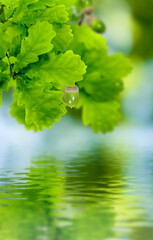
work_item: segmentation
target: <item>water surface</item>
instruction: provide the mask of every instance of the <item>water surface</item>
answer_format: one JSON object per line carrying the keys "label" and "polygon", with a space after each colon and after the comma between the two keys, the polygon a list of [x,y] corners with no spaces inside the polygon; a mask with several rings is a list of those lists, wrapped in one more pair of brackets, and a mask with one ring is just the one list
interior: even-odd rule
{"label": "water surface", "polygon": [[38,133],[27,132],[23,127],[16,124],[14,120],[10,118],[4,112],[0,119],[0,221],[0,240],[94,240],[145,240],[153,240],[153,234],[153,131],[153,127],[124,126],[120,125],[114,132],[105,136],[101,135],[94,135],[89,128],[84,128],[78,120],[72,120],[71,117],[63,120],[49,131],[45,131]]}

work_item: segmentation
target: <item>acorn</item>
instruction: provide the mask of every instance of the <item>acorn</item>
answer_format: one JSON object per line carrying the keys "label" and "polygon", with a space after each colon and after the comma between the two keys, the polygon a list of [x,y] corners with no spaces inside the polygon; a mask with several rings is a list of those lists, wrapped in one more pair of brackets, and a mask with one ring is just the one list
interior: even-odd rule
{"label": "acorn", "polygon": [[80,4],[82,8],[87,8],[92,6],[92,0],[80,0]]}
{"label": "acorn", "polygon": [[72,108],[76,107],[79,101],[79,90],[78,86],[75,85],[75,87],[68,87],[68,85],[65,89],[64,99],[68,107]]}
{"label": "acorn", "polygon": [[106,28],[105,24],[101,20],[94,16],[89,16],[91,17],[88,17],[87,21],[89,26],[96,32],[99,33],[104,33],[106,29]]}

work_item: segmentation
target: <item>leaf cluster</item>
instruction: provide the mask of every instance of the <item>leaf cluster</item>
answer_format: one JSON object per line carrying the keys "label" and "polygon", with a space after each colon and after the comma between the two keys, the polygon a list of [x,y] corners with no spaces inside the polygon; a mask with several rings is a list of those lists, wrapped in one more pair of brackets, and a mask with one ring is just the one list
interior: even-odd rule
{"label": "leaf cluster", "polygon": [[60,120],[67,112],[66,105],[63,99],[63,88],[66,86],[74,87],[76,82],[80,89],[80,100],[78,108],[82,108],[83,121],[85,125],[91,125],[95,132],[104,132],[111,131],[118,122],[120,115],[118,111],[119,105],[117,99],[118,95],[123,89],[123,78],[132,70],[129,61],[120,54],[109,56],[105,39],[100,35],[95,33],[86,25],[70,24],[69,20],[74,19],[71,6],[77,2],[76,0],[4,0],[0,0],[1,9],[0,16],[0,106],[2,102],[2,91],[8,91],[9,87],[14,87],[15,91],[13,104],[11,106],[11,114],[17,119],[19,123],[23,123],[28,129],[38,130],[49,129],[52,125]]}
{"label": "leaf cluster", "polygon": [[70,46],[73,51],[77,54],[79,54],[87,66],[87,70],[83,81],[79,82],[78,84],[81,90],[80,101],[78,107],[83,109],[82,113],[83,117],[83,121],[85,125],[91,125],[93,129],[96,133],[100,131],[104,133],[112,131],[117,124],[121,117],[119,111],[120,105],[118,101],[118,96],[123,89],[123,78],[127,76],[131,70],[131,65],[129,60],[124,57],[121,53],[115,54],[110,56],[108,53],[108,49],[107,47],[105,38],[100,35],[95,33],[86,25],[79,26],[74,24],[72,27],[74,36]]}
{"label": "leaf cluster", "polygon": [[[69,44],[72,39],[72,32],[70,27],[67,23],[68,19],[68,13],[66,9],[66,5],[61,4],[61,1],[45,0],[1,0],[1,4],[3,4],[3,20],[0,24],[0,97],[2,100],[2,92],[8,90],[11,85],[15,88],[14,102],[11,106],[11,113],[20,123],[24,123],[28,129],[41,130],[45,128],[49,129],[53,123],[59,121],[62,116],[66,114],[66,105],[63,99],[63,95],[62,88],[66,85],[73,87],[77,81],[81,81],[85,72],[86,67],[80,57],[69,50]],[[69,1],[64,2],[68,5]]]}

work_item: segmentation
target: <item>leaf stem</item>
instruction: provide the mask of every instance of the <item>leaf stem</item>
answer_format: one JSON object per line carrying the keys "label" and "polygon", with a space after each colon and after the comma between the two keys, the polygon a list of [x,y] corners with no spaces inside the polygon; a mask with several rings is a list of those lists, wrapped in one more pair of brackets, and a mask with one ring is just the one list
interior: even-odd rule
{"label": "leaf stem", "polygon": [[82,25],[86,15],[91,15],[93,13],[94,9],[93,7],[89,7],[84,9],[83,10],[81,14],[81,18],[79,22],[79,25]]}

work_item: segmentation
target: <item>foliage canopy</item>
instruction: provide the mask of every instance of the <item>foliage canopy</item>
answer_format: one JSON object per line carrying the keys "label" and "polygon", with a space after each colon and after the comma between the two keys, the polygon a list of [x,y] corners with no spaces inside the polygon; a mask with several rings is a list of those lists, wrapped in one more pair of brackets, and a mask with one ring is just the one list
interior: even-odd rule
{"label": "foliage canopy", "polygon": [[119,105],[116,99],[118,95],[123,89],[123,78],[132,70],[129,61],[120,54],[109,56],[105,38],[96,33],[87,25],[78,25],[78,19],[74,20],[74,16],[71,5],[75,5],[78,10],[79,3],[75,0],[13,0],[0,0],[1,9],[0,22],[0,107],[2,103],[2,91],[8,91],[11,86],[15,89],[14,97],[14,101],[11,106],[11,114],[17,119],[19,123],[23,123],[28,129],[39,130],[48,129],[55,123],[59,121],[61,117],[65,115],[67,111],[63,96],[63,90],[64,86],[74,87],[76,83],[80,89],[80,100],[77,108],[82,108],[83,121],[85,125],[91,125],[95,132],[104,132],[111,131],[118,122],[120,115],[118,111]]}

